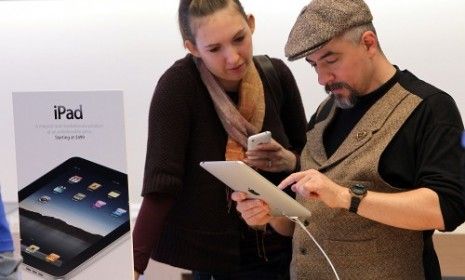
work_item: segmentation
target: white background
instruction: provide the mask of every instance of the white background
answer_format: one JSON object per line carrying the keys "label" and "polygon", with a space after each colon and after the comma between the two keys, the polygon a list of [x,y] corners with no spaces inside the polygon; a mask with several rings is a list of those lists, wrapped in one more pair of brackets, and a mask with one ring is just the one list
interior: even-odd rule
{"label": "white background", "polygon": [[[11,91],[71,91],[117,89],[125,92],[125,112],[130,193],[132,202],[139,202],[146,146],[148,108],[154,87],[159,77],[174,61],[185,55],[177,25],[177,1],[145,0],[120,1],[115,0],[70,1],[0,1],[0,132],[0,179],[4,200],[15,201],[17,188],[13,119]],[[454,97],[462,113],[465,113],[464,79],[465,45],[465,2],[456,0],[435,1],[431,0],[392,0],[388,1],[368,0],[383,49],[391,62],[409,70],[421,78],[446,91]],[[243,0],[244,8],[256,16],[256,31],[254,35],[255,54],[267,54],[284,59],[284,47],[289,31],[302,7],[307,4],[309,0]],[[316,81],[315,72],[303,61],[288,63],[297,80],[303,97],[308,118],[325,95]]]}

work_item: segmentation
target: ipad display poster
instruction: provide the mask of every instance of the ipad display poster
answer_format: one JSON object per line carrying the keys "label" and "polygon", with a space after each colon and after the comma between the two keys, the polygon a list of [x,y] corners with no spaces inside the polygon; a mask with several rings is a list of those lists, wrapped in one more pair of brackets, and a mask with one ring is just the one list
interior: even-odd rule
{"label": "ipad display poster", "polygon": [[129,206],[126,159],[123,97],[123,91],[87,91],[83,92],[13,92],[13,100],[18,188],[21,244],[20,248],[24,261],[21,268],[21,279],[105,279],[112,275],[118,275],[118,279],[132,279],[132,248],[129,231]]}

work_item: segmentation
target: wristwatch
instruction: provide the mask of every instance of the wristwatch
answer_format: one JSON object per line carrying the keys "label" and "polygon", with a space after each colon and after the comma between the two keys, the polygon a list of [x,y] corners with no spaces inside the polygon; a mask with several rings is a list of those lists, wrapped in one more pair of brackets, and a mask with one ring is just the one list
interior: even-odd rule
{"label": "wristwatch", "polygon": [[357,213],[359,205],[362,199],[366,196],[367,192],[367,190],[365,186],[361,184],[353,184],[349,189],[350,195],[351,193],[351,198],[349,210],[350,212]]}

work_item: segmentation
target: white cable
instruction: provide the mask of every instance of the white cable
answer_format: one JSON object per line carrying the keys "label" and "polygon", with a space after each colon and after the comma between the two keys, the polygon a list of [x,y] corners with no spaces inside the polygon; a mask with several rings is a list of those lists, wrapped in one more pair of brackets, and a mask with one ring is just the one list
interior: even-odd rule
{"label": "white cable", "polygon": [[332,270],[337,280],[341,280],[340,279],[335,268],[333,264],[325,252],[313,236],[306,228],[304,224],[297,218],[299,217],[292,217],[285,215],[288,219],[297,224],[304,230],[317,246],[324,256],[331,267]]}

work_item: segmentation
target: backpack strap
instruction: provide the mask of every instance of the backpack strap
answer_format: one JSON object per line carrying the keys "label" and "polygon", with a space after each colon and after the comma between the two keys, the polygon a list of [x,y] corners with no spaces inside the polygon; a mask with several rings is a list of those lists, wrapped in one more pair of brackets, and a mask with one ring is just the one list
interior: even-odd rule
{"label": "backpack strap", "polygon": [[316,112],[315,124],[321,121],[322,121],[327,118],[331,111],[334,104],[334,97],[332,96],[328,96],[319,106]]}
{"label": "backpack strap", "polygon": [[268,55],[259,55],[258,56],[254,56],[254,60],[259,67],[262,73],[265,78],[263,82],[266,84],[268,89],[270,89],[273,101],[278,112],[280,113],[280,106],[282,103],[283,93],[279,77]]}

